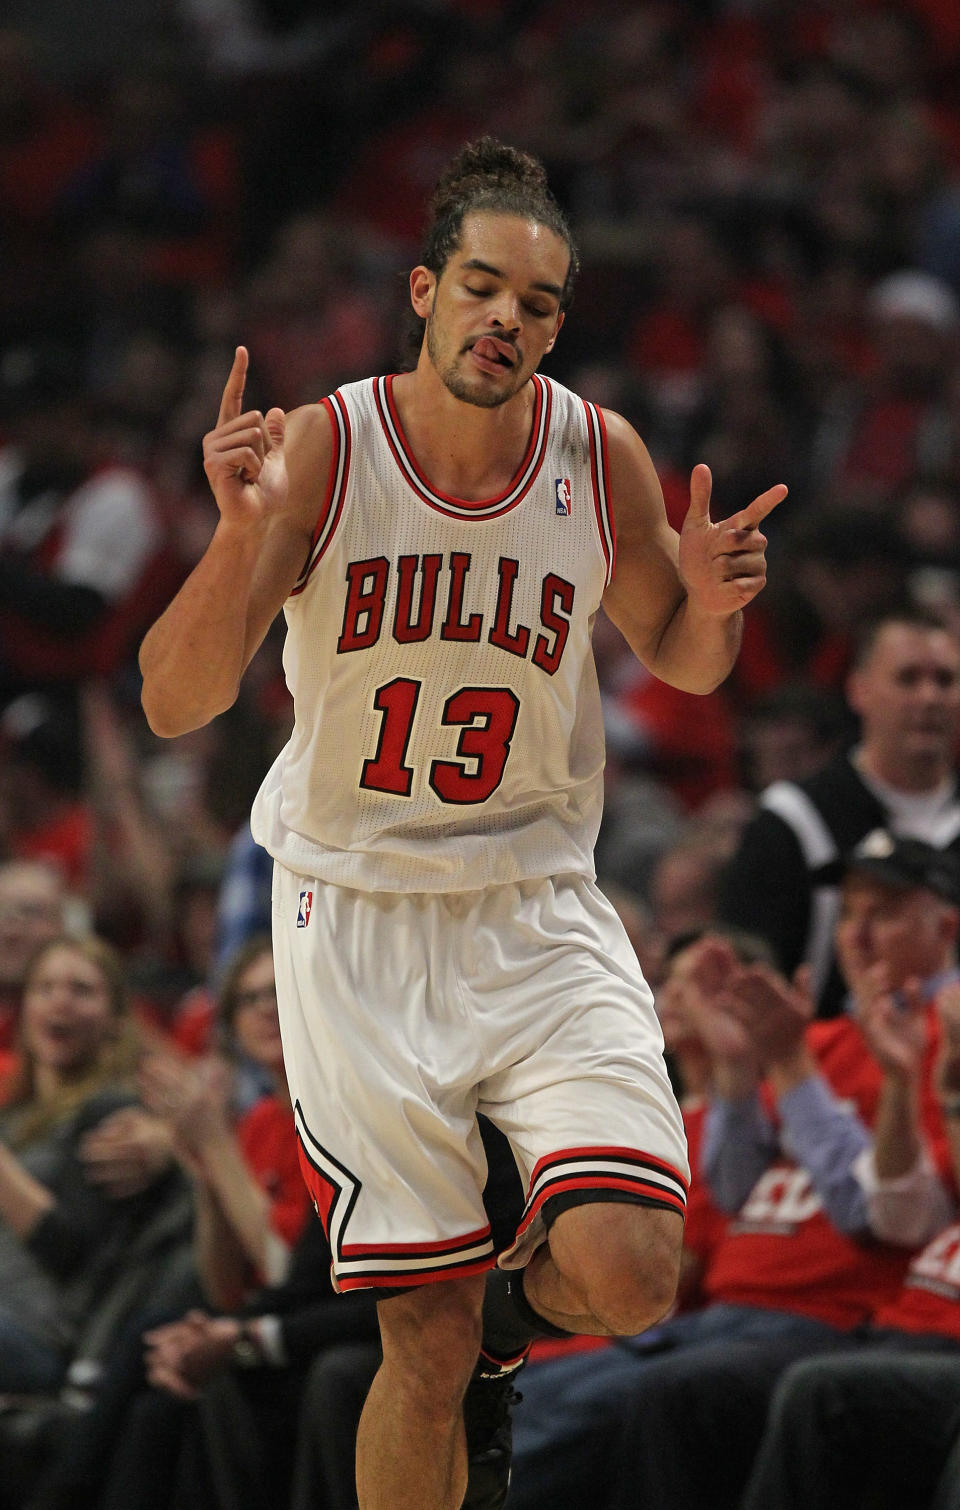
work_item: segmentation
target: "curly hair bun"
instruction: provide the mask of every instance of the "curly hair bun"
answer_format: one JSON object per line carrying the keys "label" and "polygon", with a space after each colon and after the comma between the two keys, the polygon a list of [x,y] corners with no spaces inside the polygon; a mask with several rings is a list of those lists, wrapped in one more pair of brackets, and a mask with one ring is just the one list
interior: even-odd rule
{"label": "curly hair bun", "polygon": [[431,201],[432,216],[438,220],[455,205],[491,190],[512,190],[527,194],[535,200],[545,195],[552,199],[545,168],[535,157],[485,134],[474,142],[467,143],[452,161],[438,182]]}

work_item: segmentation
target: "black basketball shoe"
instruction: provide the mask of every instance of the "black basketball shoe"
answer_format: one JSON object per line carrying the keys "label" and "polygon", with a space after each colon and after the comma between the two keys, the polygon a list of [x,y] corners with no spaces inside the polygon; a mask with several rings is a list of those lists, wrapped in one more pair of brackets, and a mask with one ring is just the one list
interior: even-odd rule
{"label": "black basketball shoe", "polygon": [[484,1373],[482,1359],[466,1391],[464,1409],[468,1459],[468,1488],[460,1510],[501,1510],[505,1503],[510,1483],[512,1452],[512,1407],[521,1398],[513,1385],[519,1366],[500,1373]]}

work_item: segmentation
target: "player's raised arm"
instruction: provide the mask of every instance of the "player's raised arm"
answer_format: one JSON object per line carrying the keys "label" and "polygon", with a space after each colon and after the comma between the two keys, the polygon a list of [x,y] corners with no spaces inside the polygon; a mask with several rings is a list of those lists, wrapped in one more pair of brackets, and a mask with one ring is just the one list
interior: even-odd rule
{"label": "player's raised arm", "polygon": [[614,578],[604,597],[604,606],[641,661],[660,679],[689,692],[708,693],[724,680],[736,659],[742,628],[740,611],[764,586],[766,540],[758,526],[787,493],[786,485],[777,484],[729,519],[715,523],[710,518],[711,473],[705,465],[697,465],[692,472],[690,505],[679,536],[667,521],[659,481],[647,450],[632,428],[618,415],[607,413],[610,487],[617,528],[617,554]]}
{"label": "player's raised arm", "polygon": [[243,411],[243,397],[248,359],[246,349],[239,346],[223,394],[216,427],[204,437],[204,467],[221,515],[209,547],[164,613],[147,633],[140,650],[143,707],[153,732],[169,738],[201,726],[234,703],[242,674],[296,580],[305,559],[318,506],[317,499],[327,472],[331,439],[329,424],[322,409],[309,407],[285,416],[282,410]]}

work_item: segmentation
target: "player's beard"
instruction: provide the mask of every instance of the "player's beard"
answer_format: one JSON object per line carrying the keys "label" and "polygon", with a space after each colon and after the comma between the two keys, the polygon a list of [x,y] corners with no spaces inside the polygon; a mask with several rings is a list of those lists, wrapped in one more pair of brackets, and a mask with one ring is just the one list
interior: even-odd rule
{"label": "player's beard", "polygon": [[[520,383],[514,382],[503,388],[496,388],[484,384],[479,374],[474,385],[457,365],[457,359],[444,363],[435,331],[433,316],[426,318],[426,351],[431,362],[441,380],[455,398],[478,407],[493,408],[505,404],[518,390]],[[516,379],[517,369],[510,375]],[[459,356],[466,355],[464,350]]]}

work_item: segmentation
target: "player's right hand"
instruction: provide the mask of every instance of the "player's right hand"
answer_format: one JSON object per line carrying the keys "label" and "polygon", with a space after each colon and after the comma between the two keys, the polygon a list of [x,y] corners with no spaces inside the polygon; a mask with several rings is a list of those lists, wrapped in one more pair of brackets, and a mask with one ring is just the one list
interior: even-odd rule
{"label": "player's right hand", "polygon": [[224,521],[253,525],[264,522],[269,514],[281,508],[286,501],[288,486],[284,452],[285,416],[281,408],[270,409],[265,416],[258,411],[243,411],[242,404],[249,359],[246,347],[238,346],[223,394],[216,426],[203,439],[204,469]]}

